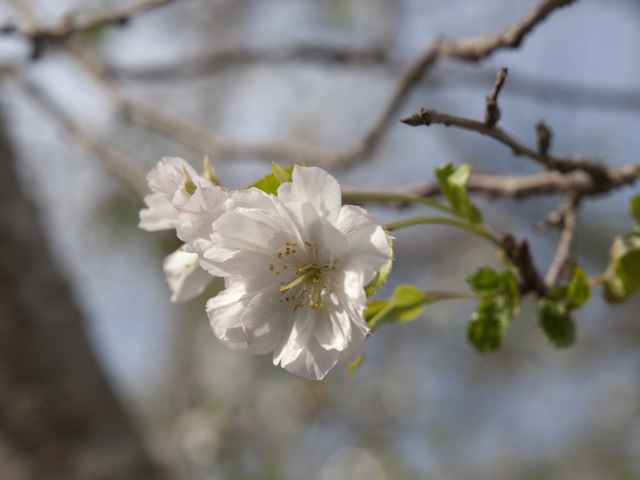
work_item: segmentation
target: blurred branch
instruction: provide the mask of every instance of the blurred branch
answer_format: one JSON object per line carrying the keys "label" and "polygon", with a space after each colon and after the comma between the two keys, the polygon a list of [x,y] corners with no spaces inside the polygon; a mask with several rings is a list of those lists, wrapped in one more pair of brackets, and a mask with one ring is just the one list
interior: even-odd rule
{"label": "blurred branch", "polygon": [[545,277],[545,284],[549,287],[553,286],[556,282],[567,263],[570,260],[573,242],[577,225],[577,210],[581,197],[573,192],[569,192],[562,203],[558,212],[559,218],[560,236],[556,252]]}
{"label": "blurred branch", "polygon": [[92,155],[112,174],[126,183],[140,197],[144,196],[148,191],[147,183],[145,179],[145,172],[142,168],[139,161],[115,148],[109,146],[98,138],[89,130],[74,120],[58,105],[50,98],[44,90],[34,83],[16,74],[13,76],[26,93],[48,114],[62,127],[68,137],[78,145]]}
{"label": "blurred branch", "polygon": [[51,25],[43,25],[39,20],[35,12],[28,3],[22,0],[9,0],[15,9],[28,19],[28,24],[24,26],[17,26],[10,23],[0,27],[0,32],[22,36],[31,42],[33,59],[39,58],[44,52],[48,46],[62,43],[72,35],[109,26],[122,26],[128,23],[134,17],[140,14],[170,3],[176,0],[143,0],[125,7],[117,8],[109,12],[82,17],[71,14],[65,16],[56,23]]}
{"label": "blurred branch", "polygon": [[196,123],[176,113],[163,110],[158,107],[127,98],[108,69],[99,59],[69,42],[65,44],[75,55],[113,99],[119,111],[126,117],[160,131],[186,144],[217,156],[232,157],[251,157],[295,163],[303,162],[331,167],[345,166],[366,158],[374,151],[395,118],[396,112],[409,93],[426,72],[432,67],[441,55],[471,61],[488,56],[496,50],[502,48],[516,48],[529,32],[555,9],[570,3],[572,1],[546,0],[512,26],[497,35],[460,40],[438,41],[425,50],[405,71],[398,80],[394,91],[371,127],[355,145],[342,151],[334,152],[324,149],[298,143],[281,143],[274,145],[250,145],[233,143],[212,134]]}
{"label": "blurred branch", "polygon": [[387,59],[388,49],[382,46],[378,47],[357,49],[348,46],[326,45],[293,45],[266,49],[254,48],[240,48],[208,53],[198,57],[180,60],[179,64],[175,64],[151,66],[109,67],[115,78],[139,80],[163,80],[208,75],[227,69],[249,65],[264,64],[272,64],[288,62],[330,62],[340,64],[354,64],[358,65],[382,63]]}
{"label": "blurred branch", "polygon": [[470,61],[478,61],[488,56],[498,49],[511,48],[519,48],[525,36],[529,33],[550,14],[557,9],[575,2],[577,0],[545,0],[518,21],[498,34],[491,36],[482,36],[445,42],[441,46],[442,54],[454,58]]}

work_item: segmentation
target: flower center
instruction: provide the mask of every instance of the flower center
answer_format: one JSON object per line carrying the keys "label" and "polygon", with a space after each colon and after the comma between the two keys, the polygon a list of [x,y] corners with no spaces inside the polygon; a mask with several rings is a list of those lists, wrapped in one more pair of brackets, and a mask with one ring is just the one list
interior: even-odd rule
{"label": "flower center", "polygon": [[288,279],[292,278],[290,282],[280,281],[279,291],[282,295],[280,302],[291,302],[294,306],[294,311],[306,305],[313,309],[325,308],[324,296],[333,292],[329,287],[330,277],[326,273],[336,269],[332,261],[325,262],[320,259],[320,250],[318,244],[304,241],[301,249],[297,243],[286,242],[276,255],[276,264],[269,264],[269,270],[278,275],[283,274],[287,275]]}

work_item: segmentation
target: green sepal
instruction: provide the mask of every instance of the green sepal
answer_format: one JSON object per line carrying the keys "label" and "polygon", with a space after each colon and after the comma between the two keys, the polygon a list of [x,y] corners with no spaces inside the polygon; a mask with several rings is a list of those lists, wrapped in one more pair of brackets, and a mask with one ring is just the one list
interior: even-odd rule
{"label": "green sepal", "polygon": [[364,314],[365,319],[370,328],[374,329],[384,323],[397,322],[406,322],[414,320],[423,312],[427,305],[446,299],[467,298],[474,296],[468,293],[444,292],[425,292],[414,286],[409,284],[402,284],[396,288],[391,298],[384,300],[370,300]]}
{"label": "green sepal", "polygon": [[[294,169],[295,165],[290,166],[286,168],[281,167],[274,162],[272,165],[273,173],[267,175],[255,183],[249,186],[248,188],[256,188],[268,194],[277,195],[277,191],[280,185],[289,181],[291,181],[293,169]],[[286,179],[283,183],[282,179]]]}
{"label": "green sepal", "polygon": [[213,164],[208,155],[205,155],[203,161],[203,176],[212,183],[220,187],[220,180],[214,167]]}
{"label": "green sepal", "polygon": [[467,337],[477,350],[482,353],[493,351],[500,347],[504,335],[512,318],[516,316],[519,311],[520,301],[520,295],[517,282],[517,273],[515,269],[509,268],[499,272],[487,267],[482,267],[468,277],[468,282],[476,293],[481,297],[476,309],[471,316],[467,328]]}
{"label": "green sepal", "polygon": [[569,302],[561,300],[553,300],[545,298],[538,301],[539,309],[539,321],[542,329],[550,343],[559,348],[565,348],[574,344],[576,336],[576,327],[570,313],[572,309],[569,306]]}
{"label": "green sepal", "polygon": [[273,173],[277,179],[281,183],[287,183],[292,181],[292,175],[293,167],[286,169],[282,167],[275,162],[272,162],[272,169]]}
{"label": "green sepal", "polygon": [[184,176],[183,185],[185,189],[185,190],[189,195],[193,195],[196,191],[197,187],[191,178],[185,166],[183,164],[183,170]]}
{"label": "green sepal", "polygon": [[480,224],[484,221],[482,214],[470,200],[468,196],[466,185],[471,172],[471,166],[466,163],[456,168],[451,164],[446,164],[436,168],[435,173],[442,192],[448,199],[454,212],[461,218],[466,220],[473,224]]}
{"label": "green sepal", "polygon": [[605,273],[604,284],[604,295],[606,300],[610,303],[620,303],[626,301],[637,292],[640,287],[640,232],[628,234],[615,237],[610,252],[611,262]]}
{"label": "green sepal", "polygon": [[350,364],[348,365],[346,370],[349,375],[352,375],[356,373],[359,369],[364,360],[365,356],[363,352],[356,360],[355,360]]}

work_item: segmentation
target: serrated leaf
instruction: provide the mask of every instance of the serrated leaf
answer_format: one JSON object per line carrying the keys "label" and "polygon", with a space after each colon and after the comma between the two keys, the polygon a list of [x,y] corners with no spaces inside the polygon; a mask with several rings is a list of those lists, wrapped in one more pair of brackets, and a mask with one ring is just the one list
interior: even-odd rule
{"label": "serrated leaf", "polygon": [[451,164],[446,164],[437,168],[435,172],[438,182],[443,194],[447,197],[454,211],[462,218],[473,224],[480,224],[483,220],[482,215],[475,205],[472,204],[468,196],[466,187],[471,171],[470,165],[465,164],[456,168]]}
{"label": "serrated leaf", "polygon": [[[283,183],[274,172],[267,175],[261,179],[257,182],[246,188],[254,187],[268,194],[277,195],[277,191],[279,186]],[[285,169],[279,166],[278,168],[288,173],[289,182],[294,166],[290,166]],[[280,171],[279,173],[282,178],[286,178]]]}
{"label": "serrated leaf", "polygon": [[640,193],[639,193],[632,198],[630,202],[630,210],[635,220],[636,224],[640,225]]}
{"label": "serrated leaf", "polygon": [[467,336],[469,340],[479,352],[484,353],[496,350],[500,347],[504,333],[506,332],[510,318],[498,310],[492,301],[487,301],[476,310],[472,315],[467,327]]}
{"label": "serrated leaf", "polygon": [[575,342],[576,334],[576,329],[575,324],[570,314],[570,309],[565,302],[546,299],[539,300],[539,321],[542,329],[550,343],[559,348],[565,348],[570,346]]}
{"label": "serrated leaf", "polygon": [[606,300],[611,303],[618,303],[626,301],[637,292],[640,287],[640,233],[632,233],[615,238],[610,252],[611,262],[605,274],[604,287],[604,295]]}
{"label": "serrated leaf", "polygon": [[481,297],[480,302],[471,317],[467,327],[467,335],[469,340],[479,352],[483,353],[495,350],[501,345],[502,339],[511,320],[519,312],[520,298],[515,269],[509,268],[499,272],[487,267],[482,267],[468,277],[468,281],[472,287]]}

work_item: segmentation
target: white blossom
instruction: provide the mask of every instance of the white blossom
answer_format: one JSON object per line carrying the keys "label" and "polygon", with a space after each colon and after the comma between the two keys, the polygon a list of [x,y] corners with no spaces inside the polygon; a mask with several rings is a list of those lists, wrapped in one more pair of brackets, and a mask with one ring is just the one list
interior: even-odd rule
{"label": "white blossom", "polygon": [[211,274],[225,277],[225,290],[207,302],[207,311],[214,331],[224,344],[258,354],[273,352],[274,361],[293,373],[312,379],[321,379],[337,363],[348,365],[361,354],[365,337],[369,331],[362,314],[367,304],[364,288],[390,259],[390,249],[385,231],[362,208],[341,205],[340,187],[335,179],[323,170],[313,167],[294,167],[291,181],[279,187],[277,197],[253,189],[231,193],[227,206],[227,211],[216,220],[207,239],[201,239],[200,248],[204,266]]}
{"label": "white blossom", "polygon": [[[143,229],[153,231],[157,230],[176,229],[178,237],[186,244],[166,257],[163,264],[163,270],[172,293],[171,302],[186,302],[202,293],[213,277],[200,267],[200,258],[197,254],[197,239],[209,236],[212,224],[224,211],[224,203],[227,198],[226,192],[199,174],[183,159],[175,157],[164,157],[147,176],[147,181],[152,192],[143,199],[148,208],[141,210],[139,226]],[[185,186],[189,182],[196,190],[189,192]]]}

